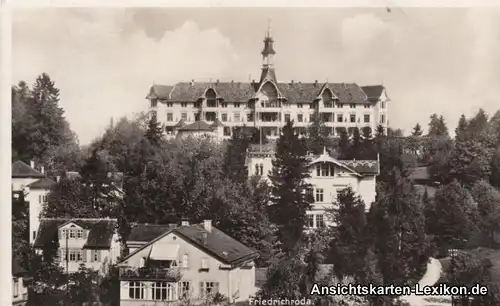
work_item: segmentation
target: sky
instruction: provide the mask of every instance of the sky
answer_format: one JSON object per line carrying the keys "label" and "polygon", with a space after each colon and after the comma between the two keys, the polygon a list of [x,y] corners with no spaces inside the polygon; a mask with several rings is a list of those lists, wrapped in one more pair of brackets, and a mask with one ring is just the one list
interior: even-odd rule
{"label": "sky", "polygon": [[389,110],[390,125],[409,133],[417,121],[426,129],[431,113],[444,115],[450,129],[454,129],[460,115],[471,116],[481,108],[490,113],[500,109],[500,8],[392,8],[390,13],[384,8],[329,8],[47,8],[39,9],[15,8],[12,13],[12,83],[23,80],[31,84],[40,73],[47,72],[60,90],[60,104],[71,127],[77,134],[81,144],[87,144],[102,134],[112,118],[116,119],[148,109],[148,102],[145,97],[152,83],[172,85],[178,82],[196,80],[246,81],[259,78],[264,34],[270,19],[275,42],[275,64],[278,81],[315,82],[354,82],[360,85],[384,84],[390,99]]}

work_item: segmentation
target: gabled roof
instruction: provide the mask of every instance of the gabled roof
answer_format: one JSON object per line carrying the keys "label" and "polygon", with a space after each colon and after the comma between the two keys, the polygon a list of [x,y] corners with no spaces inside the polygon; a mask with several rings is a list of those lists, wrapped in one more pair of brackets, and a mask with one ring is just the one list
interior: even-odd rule
{"label": "gabled roof", "polygon": [[361,87],[362,89],[366,94],[369,100],[370,99],[379,99],[381,96],[384,90],[385,89],[383,85],[370,85],[366,86],[363,86]]}
{"label": "gabled roof", "polygon": [[44,178],[38,180],[28,185],[29,188],[32,189],[50,189],[56,182],[48,178],[44,177]]}
{"label": "gabled roof", "polygon": [[34,169],[30,167],[30,166],[19,160],[12,164],[12,178],[41,178],[45,177],[45,175]]}
{"label": "gabled roof", "polygon": [[97,219],[75,218],[58,218],[56,219],[41,219],[36,239],[34,243],[34,248],[42,248],[50,243],[59,233],[59,228],[69,223],[73,223],[85,229],[89,230],[86,243],[84,244],[84,248],[93,249],[109,248],[111,246],[112,238],[117,226],[117,221],[114,219]]}
{"label": "gabled roof", "polygon": [[186,124],[184,120],[182,118],[178,123],[173,126],[176,127],[182,127],[186,126]]}
{"label": "gabled roof", "polygon": [[162,97],[169,97],[169,95],[173,88],[173,86],[163,85],[153,85],[150,89],[149,93],[146,97],[146,99],[166,99]]}
{"label": "gabled roof", "polygon": [[343,168],[356,175],[361,176],[361,174],[355,171],[355,170],[344,163],[338,160],[333,157],[327,152],[326,148],[324,148],[323,154],[320,155],[314,158],[313,159],[310,163],[310,165],[313,165],[317,163],[322,163],[326,162],[328,163],[332,163],[342,168]]}
{"label": "gabled roof", "polygon": [[214,122],[210,125],[210,127],[215,128],[220,127],[224,127],[224,125],[217,117]]}
{"label": "gabled roof", "polygon": [[[143,249],[153,244],[170,233],[178,235],[197,247],[226,264],[237,265],[246,261],[256,259],[259,255],[256,251],[251,249],[223,232],[212,226],[211,231],[206,231],[203,224],[195,224],[187,226],[179,226],[172,228],[172,226],[166,226],[162,229],[164,232],[140,248],[128,255],[122,262],[133,256]],[[147,227],[152,227],[155,233],[161,229],[157,226],[153,225],[140,225],[139,229],[135,230],[133,240],[129,237],[128,241],[140,241],[140,231],[145,231],[147,235],[154,236],[148,233]]]}
{"label": "gabled roof", "polygon": [[176,225],[167,225],[145,224],[133,224],[129,235],[127,241],[132,242],[142,242],[146,243],[151,241],[155,239],[161,235],[177,227]]}
{"label": "gabled roof", "polygon": [[379,162],[376,160],[340,160],[340,162],[344,164],[350,168],[361,174],[366,174],[364,175],[370,174],[375,175],[379,174]]}
{"label": "gabled roof", "polygon": [[[202,98],[207,89],[212,88],[217,94],[217,98],[229,102],[248,102],[254,95],[262,84],[255,82],[250,83],[236,82],[203,82],[199,83],[195,82],[181,82],[173,86],[153,85],[155,95],[158,99],[176,102],[195,102]],[[278,92],[286,99],[288,103],[311,103],[316,99],[324,87],[328,86],[339,100],[340,103],[368,103],[367,95],[360,86],[354,83],[314,83],[290,82],[288,83],[282,82],[277,84]],[[371,94],[371,87],[368,89]]]}
{"label": "gabled roof", "polygon": [[178,131],[208,131],[212,132],[213,130],[213,128],[207,123],[203,121],[198,121],[196,122],[195,122],[186,126],[179,128]]}

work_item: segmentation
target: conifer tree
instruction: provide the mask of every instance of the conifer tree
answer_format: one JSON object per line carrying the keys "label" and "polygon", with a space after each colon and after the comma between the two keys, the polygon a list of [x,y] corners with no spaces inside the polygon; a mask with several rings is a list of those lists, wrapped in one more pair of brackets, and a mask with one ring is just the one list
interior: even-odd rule
{"label": "conifer tree", "polygon": [[414,127],[412,132],[412,136],[413,136],[417,137],[422,136],[423,132],[423,131],[419,123],[417,123]]}
{"label": "conifer tree", "polygon": [[275,157],[273,161],[273,167],[270,179],[272,183],[272,204],[270,208],[270,219],[278,226],[278,235],[279,239],[282,244],[282,249],[285,254],[289,254],[293,252],[302,237],[306,219],[306,211],[310,209],[310,205],[313,199],[310,190],[310,186],[305,180],[310,177],[308,165],[307,148],[303,139],[299,139],[298,135],[293,132],[293,122],[287,122],[280,137],[277,142]]}
{"label": "conifer tree", "polygon": [[340,135],[338,147],[339,155],[339,159],[348,159],[349,157],[350,144],[349,139],[347,132],[343,127],[340,131]]}
{"label": "conifer tree", "polygon": [[351,187],[339,191],[337,198],[338,208],[334,213],[334,220],[337,225],[335,231],[335,238],[332,257],[335,273],[340,280],[345,276],[349,276],[358,277],[357,273],[361,271],[364,265],[365,254],[367,250],[365,232],[366,223],[365,209],[365,205],[361,198],[355,194]]}
{"label": "conifer tree", "polygon": [[246,153],[250,143],[249,139],[242,132],[241,128],[237,127],[233,129],[233,132],[231,138],[228,142],[227,147],[225,153],[225,161],[223,166],[223,170],[226,176],[230,179],[236,182],[242,183],[247,180],[247,167],[245,164],[246,157]]}
{"label": "conifer tree", "polygon": [[148,122],[147,129],[145,135],[145,136],[150,142],[152,144],[155,146],[159,146],[161,142],[161,140],[163,136],[163,130],[162,125],[158,122],[156,113],[153,112]]}
{"label": "conifer tree", "polygon": [[315,154],[319,154],[323,152],[323,148],[327,146],[328,131],[326,126],[324,122],[321,117],[316,113],[312,122],[308,128],[308,148],[311,153]]}

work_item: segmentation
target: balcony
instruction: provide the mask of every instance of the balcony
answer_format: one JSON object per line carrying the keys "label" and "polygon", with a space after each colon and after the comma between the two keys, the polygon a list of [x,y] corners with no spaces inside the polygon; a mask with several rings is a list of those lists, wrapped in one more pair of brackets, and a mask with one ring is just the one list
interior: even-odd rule
{"label": "balcony", "polygon": [[179,268],[149,268],[145,267],[141,268],[121,267],[119,271],[119,276],[120,280],[157,281],[164,281],[177,282],[181,276]]}

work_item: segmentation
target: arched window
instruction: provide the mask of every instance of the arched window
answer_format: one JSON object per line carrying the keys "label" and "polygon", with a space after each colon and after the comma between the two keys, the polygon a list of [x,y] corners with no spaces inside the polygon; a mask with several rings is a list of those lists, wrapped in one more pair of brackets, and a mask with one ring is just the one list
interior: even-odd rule
{"label": "arched window", "polygon": [[259,164],[255,164],[255,175],[259,175]]}
{"label": "arched window", "polygon": [[263,164],[260,164],[260,175],[263,175]]}
{"label": "arched window", "polygon": [[206,92],[205,96],[206,98],[207,107],[217,107],[216,99],[216,95],[215,91],[211,88],[209,88]]}

